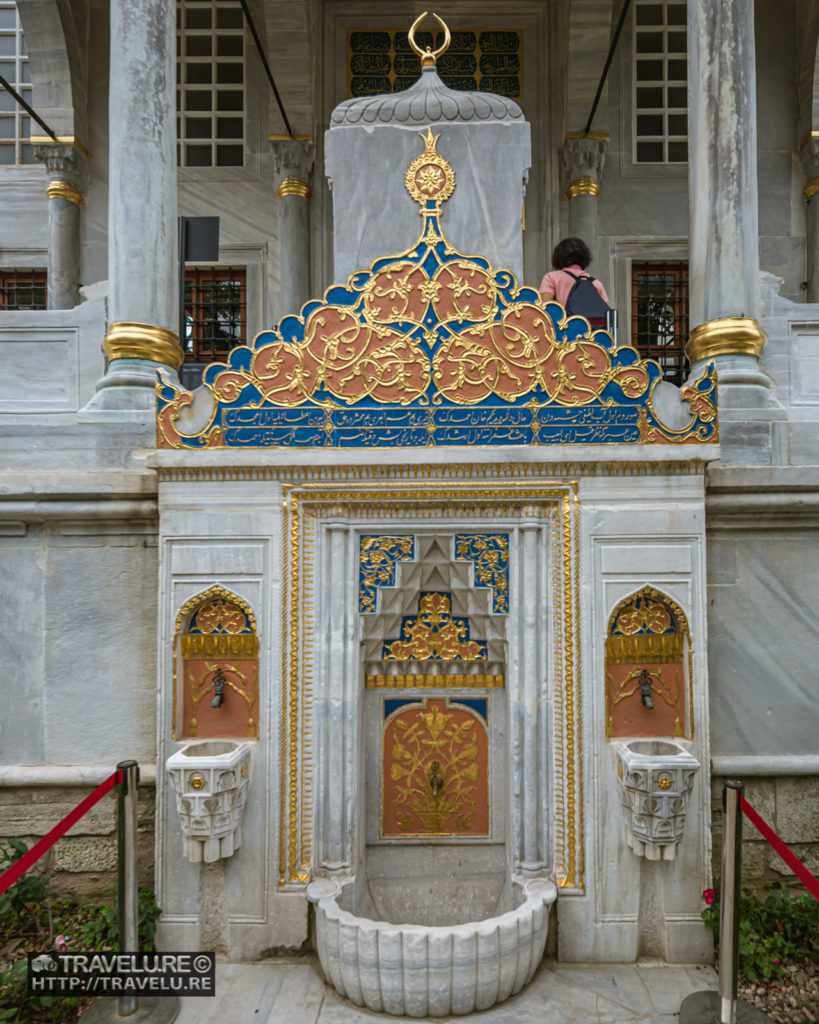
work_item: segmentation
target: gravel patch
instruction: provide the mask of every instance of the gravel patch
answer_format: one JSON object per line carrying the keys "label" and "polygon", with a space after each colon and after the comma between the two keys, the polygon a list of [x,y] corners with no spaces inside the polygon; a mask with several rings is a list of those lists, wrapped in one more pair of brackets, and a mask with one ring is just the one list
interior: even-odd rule
{"label": "gravel patch", "polygon": [[767,1014],[772,1024],[817,1024],[819,1020],[819,965],[809,961],[794,961],[781,964],[782,973],[780,977],[751,984],[740,981],[738,988],[738,996],[757,1007]]}

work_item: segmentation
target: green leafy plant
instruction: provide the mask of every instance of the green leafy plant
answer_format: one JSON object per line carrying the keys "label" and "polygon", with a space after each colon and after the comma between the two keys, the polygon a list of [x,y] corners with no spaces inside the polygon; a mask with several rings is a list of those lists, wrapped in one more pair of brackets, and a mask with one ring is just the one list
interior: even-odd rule
{"label": "green leafy plant", "polygon": [[[29,996],[27,992],[27,964],[25,953],[36,949],[49,950],[56,948],[73,951],[109,950],[118,952],[118,913],[115,899],[114,906],[85,904],[55,894],[45,876],[28,871],[0,897],[0,1024],[60,1024],[75,1017],[78,1010],[87,1005],[92,997],[52,996]],[[139,890],[138,911],[139,948],[146,952],[153,952],[157,921],[161,911],[150,888]],[[0,846],[0,875],[28,851],[26,843],[13,838]]]}
{"label": "green leafy plant", "polygon": [[[794,958],[819,960],[819,902],[806,895],[790,896],[780,891],[774,891],[762,902],[750,894],[742,893],[740,903],[738,954],[740,971],[747,981],[754,983],[761,977],[768,979],[780,976],[782,960]],[[719,895],[713,890],[705,890],[703,896],[707,904],[701,915],[713,932],[716,946],[719,938],[720,904]]]}
{"label": "green leafy plant", "polygon": [[[119,951],[118,918],[118,901],[115,897],[113,906],[102,906],[90,908],[93,912],[87,916],[78,930],[75,943],[77,949]],[[138,900],[138,927],[139,949],[144,952],[153,952],[157,920],[161,913],[161,908],[156,904],[153,891],[147,888],[139,889]]]}

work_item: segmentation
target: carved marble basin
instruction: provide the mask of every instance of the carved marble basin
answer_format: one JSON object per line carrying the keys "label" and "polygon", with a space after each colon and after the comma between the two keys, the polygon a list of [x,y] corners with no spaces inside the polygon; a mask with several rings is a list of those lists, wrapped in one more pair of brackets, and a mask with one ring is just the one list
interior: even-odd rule
{"label": "carved marble basin", "polygon": [[637,739],[616,745],[618,784],[625,819],[627,843],[634,853],[650,860],[673,860],[684,830],[688,800],[700,764],[681,743],[672,739]]}
{"label": "carved marble basin", "polygon": [[169,757],[166,763],[170,784],[176,795],[176,804],[182,828],[184,855],[193,862],[210,862],[231,856],[241,844],[241,822],[250,780],[252,745],[247,742],[228,740],[204,740],[190,743]]}
{"label": "carved marble basin", "polygon": [[308,885],[307,896],[316,906],[316,946],[326,978],[342,996],[373,1011],[415,1017],[458,1015],[486,1009],[518,992],[529,982],[542,958],[547,938],[549,910],[557,895],[556,887],[548,879],[512,880],[512,909],[498,916],[450,926],[431,926],[389,923],[358,916],[342,907],[352,901],[355,880],[320,879]]}

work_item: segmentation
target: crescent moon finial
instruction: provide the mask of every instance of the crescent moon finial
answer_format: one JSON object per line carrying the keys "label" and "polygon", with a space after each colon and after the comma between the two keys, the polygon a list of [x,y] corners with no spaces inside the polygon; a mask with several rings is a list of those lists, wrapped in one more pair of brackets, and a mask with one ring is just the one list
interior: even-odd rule
{"label": "crescent moon finial", "polygon": [[408,33],[408,41],[414,52],[420,57],[422,67],[435,66],[438,58],[448,49],[451,41],[451,36],[449,28],[440,16],[433,12],[432,16],[437,20],[444,32],[444,40],[441,46],[433,51],[429,46],[423,51],[415,41],[415,32],[420,25],[427,16],[428,12],[424,11],[413,23]]}

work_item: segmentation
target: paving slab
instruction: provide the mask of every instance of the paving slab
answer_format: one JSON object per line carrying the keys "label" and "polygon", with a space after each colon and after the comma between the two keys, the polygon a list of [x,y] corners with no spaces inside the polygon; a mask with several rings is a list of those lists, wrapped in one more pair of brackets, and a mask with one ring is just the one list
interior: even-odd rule
{"label": "paving slab", "polygon": [[[469,1021],[488,1024],[680,1024],[677,1015],[684,997],[694,992],[717,989],[717,977],[712,968],[659,965],[581,965],[545,961],[522,993],[491,1009],[462,1017],[434,1018],[442,1024]],[[250,964],[217,964],[215,998],[184,998],[176,1024],[362,1024],[373,1024],[377,1021],[407,1024],[418,1019],[374,1013],[349,1003],[324,984],[317,961],[266,961]]]}

